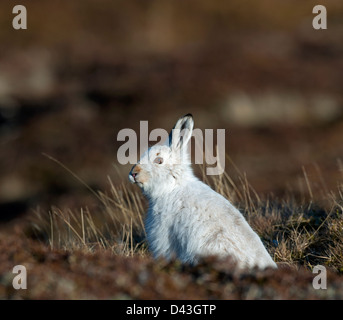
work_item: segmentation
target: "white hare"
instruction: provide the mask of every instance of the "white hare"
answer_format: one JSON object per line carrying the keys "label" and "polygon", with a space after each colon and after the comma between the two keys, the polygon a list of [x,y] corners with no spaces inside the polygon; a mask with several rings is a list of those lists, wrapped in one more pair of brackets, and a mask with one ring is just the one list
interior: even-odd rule
{"label": "white hare", "polygon": [[129,176],[130,181],[137,184],[149,201],[149,205],[145,225],[149,247],[155,258],[162,257],[169,259],[175,257],[185,263],[196,264],[201,257],[213,255],[220,257],[230,256],[236,263],[238,268],[256,268],[277,267],[262,243],[259,237],[251,228],[241,213],[226,199],[194,176],[189,159],[188,150],[186,146],[191,137],[194,124],[192,114],[187,114],[178,120],[164,145],[155,145],[148,149],[138,162],[131,170]]}

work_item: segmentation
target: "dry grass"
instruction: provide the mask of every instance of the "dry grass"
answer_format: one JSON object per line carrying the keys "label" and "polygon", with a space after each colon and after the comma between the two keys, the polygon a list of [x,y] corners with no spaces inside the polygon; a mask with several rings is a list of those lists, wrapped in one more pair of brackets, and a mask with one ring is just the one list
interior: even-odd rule
{"label": "dry grass", "polygon": [[[308,195],[302,195],[302,204],[290,195],[281,201],[272,197],[264,199],[258,195],[248,181],[247,177],[229,160],[238,178],[235,180],[226,173],[220,176],[203,176],[203,180],[210,185],[218,192],[238,206],[252,227],[259,235],[270,253],[276,262],[297,268],[303,266],[311,270],[314,265],[319,264],[329,266],[339,272],[343,272],[343,217],[342,213],[343,195],[343,186],[339,185],[336,194],[331,191],[320,205],[316,204],[307,176],[303,175],[308,189]],[[87,207],[76,210],[52,207],[48,214],[37,210],[31,224],[31,234],[49,245],[51,249],[62,249],[67,251],[80,250],[91,253],[101,250],[109,251],[116,255],[145,257],[149,255],[145,241],[144,218],[146,203],[140,191],[136,187],[124,182],[119,186],[115,186],[109,177],[109,191],[105,192],[100,191],[96,192],[88,187],[100,203],[97,212],[91,212]],[[85,184],[81,179],[71,172],[81,183]]]}
{"label": "dry grass", "polygon": [[32,234],[37,238],[42,240],[48,244],[51,249],[63,249],[68,251],[76,249],[81,249],[87,252],[93,252],[97,250],[110,250],[112,253],[127,256],[133,256],[134,254],[145,255],[147,250],[144,241],[144,226],[143,222],[144,208],[143,200],[138,191],[130,190],[124,185],[115,188],[109,177],[110,190],[109,194],[101,192],[96,193],[96,197],[100,204],[97,212],[92,212],[87,208],[82,208],[78,210],[66,209],[61,209],[53,206],[48,213],[36,210],[32,221]]}
{"label": "dry grass", "polygon": [[[194,267],[181,265],[178,261],[167,262],[162,260],[154,260],[147,249],[143,223],[146,204],[139,190],[125,181],[117,187],[110,178],[108,192],[96,192],[90,189],[99,205],[96,210],[85,208],[76,209],[54,207],[48,212],[38,209],[30,219],[25,237],[21,229],[9,235],[0,234],[0,297],[7,299],[324,299],[343,299],[343,247],[342,184],[338,188],[338,192],[328,194],[321,206],[316,205],[308,190],[301,203],[290,194],[281,201],[273,197],[262,197],[255,192],[245,175],[235,168],[236,179],[226,173],[222,176],[204,177],[205,181],[239,207],[251,225],[261,237],[265,245],[279,266],[278,270],[252,271],[248,273],[236,273],[229,259],[221,261],[210,257]],[[17,264],[27,265],[29,277],[28,290],[14,290],[12,284],[13,275],[10,270]],[[327,267],[327,290],[315,290],[312,284],[314,277],[311,268],[318,263]],[[78,177],[72,173],[81,183],[86,184]],[[312,188],[312,196],[317,193]]]}

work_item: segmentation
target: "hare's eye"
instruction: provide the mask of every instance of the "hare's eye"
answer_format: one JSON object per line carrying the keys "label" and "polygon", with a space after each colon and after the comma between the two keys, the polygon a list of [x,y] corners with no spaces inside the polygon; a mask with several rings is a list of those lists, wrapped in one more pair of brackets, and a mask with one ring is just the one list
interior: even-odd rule
{"label": "hare's eye", "polygon": [[154,159],[154,163],[158,164],[162,164],[163,162],[163,158],[161,157],[157,157]]}

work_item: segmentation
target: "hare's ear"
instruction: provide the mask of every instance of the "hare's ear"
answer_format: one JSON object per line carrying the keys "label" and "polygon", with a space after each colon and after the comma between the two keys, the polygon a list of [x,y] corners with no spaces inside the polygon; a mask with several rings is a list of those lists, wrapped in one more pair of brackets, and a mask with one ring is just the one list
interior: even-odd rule
{"label": "hare's ear", "polygon": [[179,150],[185,147],[190,139],[191,138],[194,124],[193,117],[191,114],[187,114],[179,119],[176,123],[174,127],[171,131],[169,135],[169,145],[172,150]]}

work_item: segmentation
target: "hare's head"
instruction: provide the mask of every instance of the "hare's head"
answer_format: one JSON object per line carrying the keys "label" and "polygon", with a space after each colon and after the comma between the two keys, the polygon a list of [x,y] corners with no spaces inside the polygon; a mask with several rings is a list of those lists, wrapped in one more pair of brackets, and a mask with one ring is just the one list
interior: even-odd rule
{"label": "hare's head", "polygon": [[194,122],[191,114],[187,114],[179,119],[170,133],[168,138],[163,145],[155,145],[149,148],[143,155],[136,165],[133,166],[128,177],[132,183],[135,183],[145,191],[149,192],[149,189],[166,187],[177,184],[191,174],[190,159],[187,146],[192,134]]}

